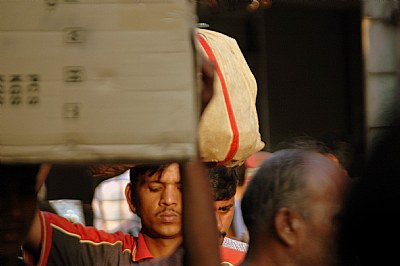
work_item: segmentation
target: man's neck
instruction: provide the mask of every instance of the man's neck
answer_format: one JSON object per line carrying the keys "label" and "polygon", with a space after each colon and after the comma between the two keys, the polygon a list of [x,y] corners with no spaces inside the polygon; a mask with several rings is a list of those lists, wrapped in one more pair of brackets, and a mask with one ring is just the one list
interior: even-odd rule
{"label": "man's neck", "polygon": [[292,260],[290,255],[286,250],[279,247],[279,245],[271,244],[267,246],[266,245],[262,245],[256,248],[250,244],[247,254],[244,260],[240,266],[295,266],[296,264]]}
{"label": "man's neck", "polygon": [[181,237],[177,237],[169,239],[159,238],[153,238],[145,234],[143,234],[144,239],[146,243],[148,249],[153,256],[154,258],[165,257],[166,257],[172,254],[179,246],[182,242],[182,238]]}

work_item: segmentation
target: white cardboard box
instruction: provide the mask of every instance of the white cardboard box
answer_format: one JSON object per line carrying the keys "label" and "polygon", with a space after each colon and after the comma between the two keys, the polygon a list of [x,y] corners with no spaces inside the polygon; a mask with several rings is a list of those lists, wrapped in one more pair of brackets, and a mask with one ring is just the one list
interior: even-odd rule
{"label": "white cardboard box", "polygon": [[0,160],[8,162],[34,162],[137,161],[184,160],[195,156],[198,118],[196,77],[191,32],[196,21],[194,1],[181,0],[0,0]]}

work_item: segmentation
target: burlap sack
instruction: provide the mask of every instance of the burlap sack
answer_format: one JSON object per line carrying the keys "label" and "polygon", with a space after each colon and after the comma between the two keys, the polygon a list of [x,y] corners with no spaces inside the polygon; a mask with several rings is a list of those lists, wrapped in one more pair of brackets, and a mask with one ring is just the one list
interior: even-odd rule
{"label": "burlap sack", "polygon": [[204,161],[209,162],[214,162],[231,167],[241,165],[249,156],[262,149],[265,145],[261,140],[259,129],[258,118],[256,107],[257,83],[235,39],[220,33],[203,29],[198,29],[199,50],[214,63],[215,67],[214,96],[204,111],[199,124],[199,143],[200,153]]}

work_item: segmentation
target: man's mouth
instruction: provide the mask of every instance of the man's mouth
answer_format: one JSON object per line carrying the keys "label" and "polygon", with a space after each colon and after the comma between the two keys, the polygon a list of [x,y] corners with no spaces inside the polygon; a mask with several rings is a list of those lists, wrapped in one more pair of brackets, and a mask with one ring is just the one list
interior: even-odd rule
{"label": "man's mouth", "polygon": [[174,211],[165,211],[159,214],[160,219],[161,217],[162,222],[167,223],[171,223],[175,222],[179,219],[179,215]]}

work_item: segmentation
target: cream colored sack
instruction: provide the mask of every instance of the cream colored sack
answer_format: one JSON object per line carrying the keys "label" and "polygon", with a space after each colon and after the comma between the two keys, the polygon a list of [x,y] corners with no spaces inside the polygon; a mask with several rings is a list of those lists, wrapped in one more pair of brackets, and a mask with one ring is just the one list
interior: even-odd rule
{"label": "cream colored sack", "polygon": [[220,33],[203,29],[198,29],[199,50],[215,64],[214,96],[204,111],[199,124],[199,143],[201,156],[205,162],[214,162],[231,167],[241,165],[249,156],[263,148],[264,144],[261,140],[259,130],[258,117],[256,109],[256,105],[257,83],[235,39]]}

